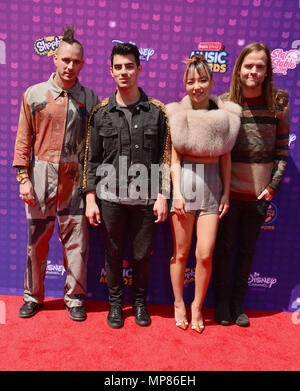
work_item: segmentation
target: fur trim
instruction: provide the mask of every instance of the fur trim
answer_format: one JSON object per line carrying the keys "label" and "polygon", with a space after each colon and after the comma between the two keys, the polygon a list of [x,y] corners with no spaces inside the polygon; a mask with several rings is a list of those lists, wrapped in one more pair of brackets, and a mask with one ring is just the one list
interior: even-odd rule
{"label": "fur trim", "polygon": [[205,157],[209,156],[214,157],[222,155],[230,152],[234,145],[240,128],[240,118],[242,111],[240,106],[230,101],[224,102],[219,97],[211,95],[209,99],[216,103],[219,109],[213,110],[193,110],[189,96],[185,96],[180,102],[174,102],[166,105],[171,131],[171,139],[175,148],[179,153],[188,155]]}

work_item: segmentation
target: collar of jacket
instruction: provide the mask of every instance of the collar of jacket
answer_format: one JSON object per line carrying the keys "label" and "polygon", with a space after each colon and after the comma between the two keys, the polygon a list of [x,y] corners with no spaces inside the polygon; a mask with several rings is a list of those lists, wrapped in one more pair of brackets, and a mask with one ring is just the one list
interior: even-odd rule
{"label": "collar of jacket", "polygon": [[49,90],[51,93],[54,99],[55,99],[59,96],[60,96],[63,91],[66,92],[72,96],[76,102],[79,100],[80,96],[81,89],[81,85],[77,78],[76,82],[72,87],[72,88],[68,90],[64,90],[57,85],[54,80],[54,77],[55,73],[52,73],[48,81],[49,85]]}
{"label": "collar of jacket", "polygon": [[[139,88],[140,94],[140,98],[138,102],[139,107],[142,107],[146,109],[144,110],[149,110],[150,106],[149,102],[148,97],[141,88]],[[110,96],[108,104],[108,109],[109,111],[113,111],[117,110],[117,106],[116,97],[117,90]]]}

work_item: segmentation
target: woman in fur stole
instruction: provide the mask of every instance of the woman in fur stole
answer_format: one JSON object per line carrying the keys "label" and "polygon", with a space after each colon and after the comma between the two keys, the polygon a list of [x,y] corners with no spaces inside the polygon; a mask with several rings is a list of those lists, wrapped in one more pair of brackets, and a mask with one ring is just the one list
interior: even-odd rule
{"label": "woman in fur stole", "polygon": [[171,161],[172,197],[170,219],[174,245],[174,249],[170,264],[170,271],[174,297],[174,306],[176,326],[185,330],[188,326],[183,295],[186,262],[188,257],[192,241],[193,231],[195,225],[197,239],[195,255],[196,259],[195,276],[195,292],[194,299],[191,305],[191,321],[192,329],[199,333],[204,331],[204,321],[201,310],[211,276],[212,264],[212,257],[219,221],[227,212],[229,207],[229,192],[231,165],[230,152],[234,145],[240,125],[241,107],[231,102],[224,102],[218,97],[209,94],[213,86],[212,72],[204,57],[199,55],[195,55],[186,60],[187,65],[184,76],[184,82],[187,94],[180,102],[168,103],[167,108],[171,131],[172,149]]}

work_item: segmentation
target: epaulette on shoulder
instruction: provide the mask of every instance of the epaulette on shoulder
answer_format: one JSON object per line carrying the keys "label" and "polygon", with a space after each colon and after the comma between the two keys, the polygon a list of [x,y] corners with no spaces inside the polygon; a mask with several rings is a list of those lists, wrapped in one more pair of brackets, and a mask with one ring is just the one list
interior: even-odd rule
{"label": "epaulette on shoulder", "polygon": [[101,101],[93,108],[92,112],[96,112],[97,111],[101,108],[107,105],[109,101],[109,98],[106,98]]}
{"label": "epaulette on shoulder", "polygon": [[93,116],[100,108],[104,107],[108,104],[109,100],[109,98],[106,98],[101,101],[94,107],[93,108],[90,113],[88,123],[88,127],[89,127],[91,120]]}
{"label": "epaulette on shoulder", "polygon": [[156,99],[148,97],[150,98],[148,98],[150,105],[151,103],[160,108],[164,111],[165,111],[165,105],[160,101]]}
{"label": "epaulette on shoulder", "polygon": [[289,102],[289,96],[288,92],[280,89],[279,89],[275,91],[275,98],[276,104],[279,108],[283,110],[284,108],[288,106]]}

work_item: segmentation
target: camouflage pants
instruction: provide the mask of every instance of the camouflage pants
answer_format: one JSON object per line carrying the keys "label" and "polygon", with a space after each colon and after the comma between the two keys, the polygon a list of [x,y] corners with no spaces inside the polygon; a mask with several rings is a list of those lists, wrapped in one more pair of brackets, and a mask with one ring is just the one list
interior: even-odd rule
{"label": "camouflage pants", "polygon": [[31,179],[34,188],[35,202],[34,207],[26,205],[26,214],[28,222],[27,264],[25,273],[24,292],[24,301],[34,301],[40,304],[44,298],[44,285],[49,247],[49,242],[54,230],[55,221],[57,216],[59,234],[63,250],[64,264],[66,272],[64,299],[67,306],[72,307],[81,305],[86,292],[86,284],[87,266],[89,243],[88,224],[84,214],[84,204],[78,192],[79,184],[79,167],[77,163],[63,163],[57,164],[35,159],[32,164]]}

